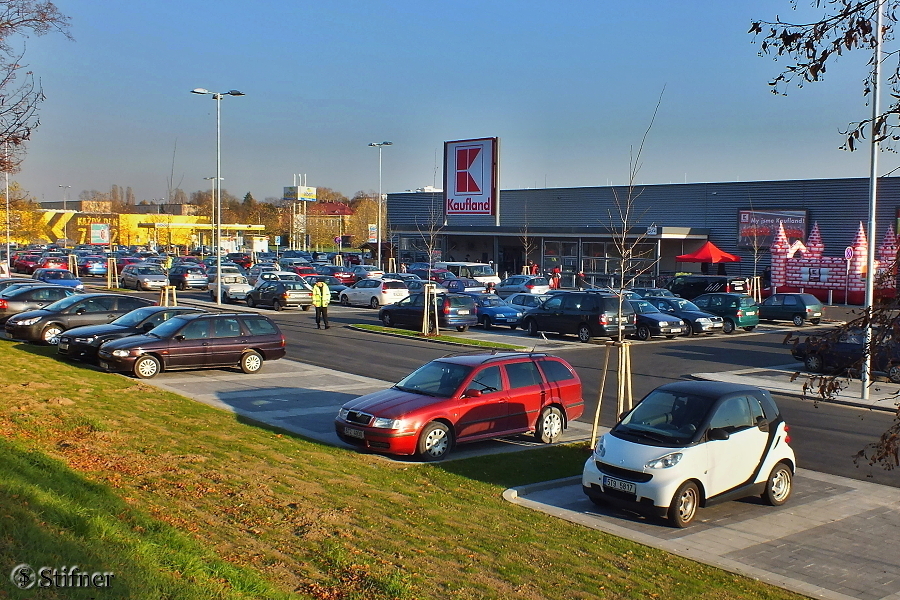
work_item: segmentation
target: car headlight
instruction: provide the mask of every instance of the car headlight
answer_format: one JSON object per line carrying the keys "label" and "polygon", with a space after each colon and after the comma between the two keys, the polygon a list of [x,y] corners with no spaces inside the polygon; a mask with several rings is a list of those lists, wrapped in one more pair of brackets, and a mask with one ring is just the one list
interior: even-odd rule
{"label": "car headlight", "polygon": [[372,421],[371,426],[377,428],[394,429],[398,429],[401,427],[402,421],[398,419],[380,418],[376,418]]}
{"label": "car headlight", "polygon": [[601,437],[598,442],[595,448],[594,453],[596,457],[601,458],[605,456],[605,448],[604,439],[605,438]]}
{"label": "car headlight", "polygon": [[523,316],[523,313],[521,312],[516,312],[515,315],[518,318]]}
{"label": "car headlight", "polygon": [[77,343],[86,344],[90,344],[96,340],[98,336],[88,336],[84,337],[75,337],[74,340]]}
{"label": "car headlight", "polygon": [[678,464],[683,457],[683,453],[675,452],[650,461],[646,463],[645,468],[656,469],[670,468]]}
{"label": "car headlight", "polygon": [[345,408],[341,408],[339,411],[339,418],[346,420],[349,414],[349,409]]}
{"label": "car headlight", "polygon": [[123,358],[129,356],[130,352],[129,350],[119,349],[121,350],[115,350],[111,353],[113,356]]}
{"label": "car headlight", "polygon": [[142,278],[140,281],[145,284],[149,283],[151,281],[147,278]]}
{"label": "car headlight", "polygon": [[39,321],[40,321],[41,317],[36,317],[32,318],[24,319],[14,322],[14,324],[18,325],[27,326],[33,325]]}
{"label": "car headlight", "polygon": [[77,284],[74,289],[77,291],[83,291],[84,289],[84,285],[82,284]]}
{"label": "car headlight", "polygon": [[707,323],[707,324],[712,322],[710,318],[700,317],[702,318],[698,318],[697,321],[699,323]]}

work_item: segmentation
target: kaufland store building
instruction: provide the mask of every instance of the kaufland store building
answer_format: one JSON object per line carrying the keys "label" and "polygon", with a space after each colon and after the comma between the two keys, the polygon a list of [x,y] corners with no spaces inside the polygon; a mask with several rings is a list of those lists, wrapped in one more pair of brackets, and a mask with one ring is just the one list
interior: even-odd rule
{"label": "kaufland store building", "polygon": [[[621,273],[622,263],[615,239],[623,228],[619,210],[629,195],[627,186],[496,190],[496,138],[446,143],[444,191],[394,193],[387,196],[388,230],[401,261],[420,260],[431,246],[445,260],[494,261],[499,272],[519,273],[528,256],[546,270],[559,266],[565,286],[573,286],[578,272],[602,286]],[[814,232],[817,256],[843,258],[848,247],[856,248],[855,261],[859,261],[859,235],[866,236],[869,199],[868,178],[646,185],[634,187],[628,238],[635,262],[626,266],[626,273],[644,271],[640,283],[663,280],[677,272],[701,272],[702,264],[676,262],[675,257],[695,250],[708,240],[743,261],[726,265],[728,274],[751,276],[771,265],[770,249],[780,229],[784,229],[791,257],[802,257],[810,234]],[[900,178],[881,178],[878,184],[876,244],[880,260],[896,255],[895,233],[900,205]],[[828,271],[804,269],[804,277],[829,277]],[[839,270],[832,266],[830,277],[834,280]]]}

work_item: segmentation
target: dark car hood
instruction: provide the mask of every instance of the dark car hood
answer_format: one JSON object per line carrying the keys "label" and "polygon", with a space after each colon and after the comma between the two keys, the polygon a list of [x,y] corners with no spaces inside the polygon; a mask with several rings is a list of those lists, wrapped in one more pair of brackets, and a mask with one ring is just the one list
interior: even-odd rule
{"label": "dark car hood", "polygon": [[702,311],[681,310],[670,314],[679,316],[677,317],[686,318],[694,320],[700,318],[706,318],[719,317],[716,315]]}
{"label": "dark car hood", "polygon": [[107,342],[103,345],[103,350],[108,350],[140,348],[155,348],[164,347],[168,345],[169,340],[143,334],[132,335]]}
{"label": "dark car hood", "polygon": [[402,391],[392,388],[383,390],[359,397],[344,404],[343,408],[364,412],[379,417],[397,418],[426,405],[441,401],[440,398]]}
{"label": "dark car hood", "polygon": [[37,317],[41,317],[41,318],[58,314],[60,314],[54,311],[49,311],[45,309],[36,309],[30,311],[22,312],[10,317],[9,321],[14,322],[18,322],[18,321]]}
{"label": "dark car hood", "polygon": [[100,324],[96,325],[82,326],[70,329],[65,331],[64,335],[68,337],[86,337],[113,334],[127,335],[137,331],[133,328],[110,324]]}
{"label": "dark car hood", "polygon": [[637,313],[637,319],[643,319],[648,320],[656,322],[668,322],[674,320],[678,321],[679,317],[673,313],[667,313],[658,312],[654,313]]}

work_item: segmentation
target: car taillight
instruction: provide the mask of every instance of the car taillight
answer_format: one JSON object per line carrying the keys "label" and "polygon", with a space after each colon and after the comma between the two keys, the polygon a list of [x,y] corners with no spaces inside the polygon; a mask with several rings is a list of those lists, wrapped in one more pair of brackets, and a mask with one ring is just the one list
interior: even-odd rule
{"label": "car taillight", "polygon": [[785,440],[784,438],[785,443],[790,443],[791,441],[790,435],[786,434],[790,431],[790,427],[786,424],[784,425],[785,435]]}
{"label": "car taillight", "polygon": [[601,313],[599,316],[599,320],[598,320],[600,325],[606,325],[609,323],[608,316],[606,313]]}
{"label": "car taillight", "polygon": [[535,287],[534,284],[525,284],[525,286],[524,287],[530,290],[534,288]]}
{"label": "car taillight", "polygon": [[445,315],[449,315],[450,313],[450,302],[445,300],[443,304],[442,310]]}
{"label": "car taillight", "polygon": [[282,298],[288,299],[287,298],[289,297],[288,291],[287,293],[286,291],[281,294]]}
{"label": "car taillight", "polygon": [[739,309],[736,313],[736,316],[739,317],[739,318],[744,316],[744,315],[743,311]]}
{"label": "car taillight", "polygon": [[812,308],[808,307],[806,309],[807,314],[808,313],[814,312],[814,310]]}
{"label": "car taillight", "polygon": [[7,300],[4,299],[0,299],[0,309],[6,309],[8,308],[8,304]]}
{"label": "car taillight", "polygon": [[280,337],[280,343],[281,347],[285,347],[286,345],[286,339],[284,335],[282,334]]}

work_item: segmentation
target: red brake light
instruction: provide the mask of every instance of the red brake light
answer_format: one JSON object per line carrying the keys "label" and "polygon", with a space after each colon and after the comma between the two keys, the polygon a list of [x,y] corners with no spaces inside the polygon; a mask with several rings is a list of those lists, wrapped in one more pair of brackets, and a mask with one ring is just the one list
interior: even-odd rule
{"label": "red brake light", "polygon": [[606,313],[601,313],[598,320],[600,325],[607,325],[609,321],[608,322],[608,317]]}
{"label": "red brake light", "polygon": [[528,289],[533,289],[535,287],[534,284],[530,284],[530,283],[523,286],[526,287]]}
{"label": "red brake light", "polygon": [[445,315],[450,314],[450,305],[449,300],[445,300],[443,304],[442,310]]}
{"label": "red brake light", "polygon": [[739,309],[736,314],[737,317],[743,317],[744,315],[743,310]]}
{"label": "red brake light", "polygon": [[785,440],[784,438],[785,443],[790,443],[791,439],[788,433],[790,431],[790,427],[785,423],[784,426],[785,436]]}
{"label": "red brake light", "polygon": [[7,300],[3,299],[0,299],[0,309],[4,309],[8,308],[8,304]]}

